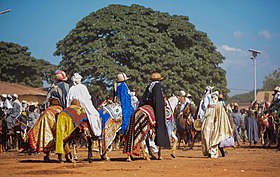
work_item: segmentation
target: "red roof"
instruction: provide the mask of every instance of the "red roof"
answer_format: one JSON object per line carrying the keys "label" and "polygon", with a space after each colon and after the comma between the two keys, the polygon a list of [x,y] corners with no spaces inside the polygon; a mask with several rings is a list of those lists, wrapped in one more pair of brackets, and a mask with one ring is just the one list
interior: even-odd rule
{"label": "red roof", "polygon": [[13,94],[15,93],[19,95],[40,95],[45,96],[47,95],[47,91],[43,88],[34,88],[26,86],[13,83],[11,83],[0,81],[0,94]]}

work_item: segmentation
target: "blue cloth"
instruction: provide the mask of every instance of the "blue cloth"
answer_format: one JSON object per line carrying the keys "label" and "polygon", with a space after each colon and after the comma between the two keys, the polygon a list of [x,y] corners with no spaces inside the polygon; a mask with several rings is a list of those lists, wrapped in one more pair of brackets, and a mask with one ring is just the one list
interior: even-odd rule
{"label": "blue cloth", "polygon": [[[98,111],[101,119],[102,121],[101,120],[102,126],[102,130],[104,130],[105,125],[107,121],[110,117],[110,114],[106,112],[104,115],[103,111],[104,113],[104,108],[103,108]],[[101,136],[102,138],[102,133]]]}
{"label": "blue cloth", "polygon": [[124,134],[127,128],[130,121],[130,118],[134,110],[132,106],[131,99],[131,97],[128,92],[128,88],[124,81],[120,83],[118,83],[117,88],[117,95],[119,98],[121,104],[122,112],[122,134]]}
{"label": "blue cloth", "polygon": [[253,143],[251,142],[257,143],[259,138],[258,135],[258,126],[256,118],[247,116],[245,118],[245,127],[247,131],[247,134],[249,143]]}

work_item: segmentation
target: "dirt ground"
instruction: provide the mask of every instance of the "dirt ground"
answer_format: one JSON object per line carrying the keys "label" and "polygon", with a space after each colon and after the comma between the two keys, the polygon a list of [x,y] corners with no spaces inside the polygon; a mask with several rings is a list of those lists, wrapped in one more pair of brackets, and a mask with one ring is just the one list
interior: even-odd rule
{"label": "dirt ground", "polygon": [[233,148],[227,149],[228,153],[226,157],[221,157],[217,159],[212,159],[204,157],[202,154],[200,145],[196,144],[193,150],[177,150],[175,159],[170,156],[170,150],[163,150],[163,160],[158,160],[146,161],[141,157],[135,158],[133,162],[126,162],[126,156],[122,154],[121,150],[113,151],[109,154],[111,161],[101,161],[96,153],[93,163],[88,163],[86,160],[87,155],[86,148],[81,148],[78,154],[79,158],[78,162],[74,164],[70,163],[58,163],[56,154],[51,156],[52,160],[49,164],[43,161],[43,154],[34,154],[30,155],[14,151],[6,152],[0,157],[0,177],[30,177],[34,176],[43,177],[48,177],[52,176],[59,177],[68,177],[81,176],[86,177],[90,176],[107,177],[111,176],[118,177],[125,177],[142,176],[146,177],[161,176],[186,176],[190,177],[195,176],[241,176],[248,177],[263,176],[265,177],[280,176],[280,152],[274,146],[270,148],[263,148],[260,144],[250,148],[248,148],[246,144],[234,149]]}

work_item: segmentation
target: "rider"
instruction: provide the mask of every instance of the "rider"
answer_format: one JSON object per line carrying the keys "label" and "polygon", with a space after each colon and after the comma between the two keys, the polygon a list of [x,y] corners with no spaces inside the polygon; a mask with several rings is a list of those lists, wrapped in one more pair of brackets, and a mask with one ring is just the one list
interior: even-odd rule
{"label": "rider", "polygon": [[147,104],[151,104],[153,108],[155,113],[156,125],[156,131],[155,144],[160,147],[169,148],[170,148],[170,143],[166,126],[165,119],[165,113],[164,106],[165,104],[163,95],[162,90],[161,82],[164,78],[162,76],[159,72],[153,72],[150,76],[151,83],[147,86],[142,98],[142,102]]}
{"label": "rider", "polygon": [[53,85],[50,88],[47,95],[46,101],[48,101],[51,97],[55,97],[59,99],[61,104],[63,108],[66,108],[67,106],[67,102],[66,98],[69,90],[69,84],[67,82],[68,78],[65,72],[61,70],[57,70],[55,73],[55,81]]}
{"label": "rider", "polygon": [[85,110],[88,117],[89,122],[93,132],[96,137],[100,136],[101,134],[101,123],[99,114],[95,107],[93,105],[91,100],[91,96],[88,91],[87,87],[81,83],[81,79],[83,78],[80,74],[76,73],[75,72],[71,79],[73,83],[73,86],[71,87],[67,96],[67,105],[70,106],[73,100],[76,99],[78,100],[81,105]]}
{"label": "rider", "polygon": [[125,134],[125,132],[128,126],[130,119],[131,116],[134,110],[132,104],[132,100],[129,89],[125,82],[126,81],[129,79],[125,73],[120,73],[117,75],[116,94],[118,100],[116,100],[114,101],[120,102],[122,110],[122,134]]}
{"label": "rider", "polygon": [[205,89],[204,94],[204,96],[202,100],[200,101],[199,110],[198,114],[201,121],[202,123],[204,119],[204,116],[205,112],[208,107],[208,104],[209,106],[211,100],[211,96],[212,90],[214,87],[210,86],[207,86]]}

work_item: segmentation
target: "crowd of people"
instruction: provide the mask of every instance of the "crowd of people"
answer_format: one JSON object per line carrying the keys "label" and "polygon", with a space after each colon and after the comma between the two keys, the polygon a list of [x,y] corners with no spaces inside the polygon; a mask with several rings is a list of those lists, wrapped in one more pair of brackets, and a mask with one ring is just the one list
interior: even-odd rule
{"label": "crowd of people", "polygon": [[[237,103],[226,104],[222,95],[211,86],[206,87],[202,98],[197,107],[194,102],[191,94],[187,94],[182,89],[178,95],[178,103],[177,110],[172,110],[173,116],[166,118],[166,106],[167,102],[162,89],[161,82],[164,79],[160,73],[156,72],[152,73],[148,84],[141,99],[136,96],[139,91],[131,92],[126,83],[129,79],[125,73],[118,74],[113,96],[104,102],[92,102],[92,98],[87,88],[82,82],[82,76],[76,72],[71,78],[71,84],[68,83],[68,77],[64,71],[60,70],[55,72],[56,80],[50,88],[47,95],[44,110],[36,103],[28,103],[25,101],[19,102],[17,94],[8,95],[2,93],[0,102],[1,118],[1,126],[0,151],[2,152],[11,149],[28,149],[32,152],[42,152],[46,153],[45,160],[49,160],[49,151],[55,151],[58,155],[59,161],[62,161],[62,155],[70,152],[64,148],[63,140],[73,131],[75,127],[82,125],[83,118],[79,119],[76,118],[82,115],[87,118],[91,136],[98,140],[102,135],[103,124],[98,110],[108,102],[115,102],[120,104],[122,112],[121,134],[124,140],[123,144],[124,148],[123,152],[130,155],[132,146],[129,140],[136,129],[132,130],[135,119],[131,120],[136,110],[143,105],[148,105],[152,107],[156,123],[151,134],[155,135],[148,137],[150,146],[158,152],[163,148],[169,149],[171,147],[170,138],[178,140],[174,133],[180,136],[180,121],[175,121],[181,118],[187,120],[181,131],[186,131],[184,139],[190,150],[199,136],[200,138],[203,155],[210,158],[217,158],[220,152],[223,158],[226,154],[225,147],[237,147],[246,142],[250,147],[259,142],[266,146],[274,145],[278,143],[278,148],[280,151],[280,130],[279,126],[280,108],[280,88],[278,85],[274,90],[273,99],[270,103],[266,101],[259,103],[255,101],[250,104],[247,109],[240,109]],[[199,122],[199,126],[195,123]],[[196,132],[195,137],[193,132]]]}

